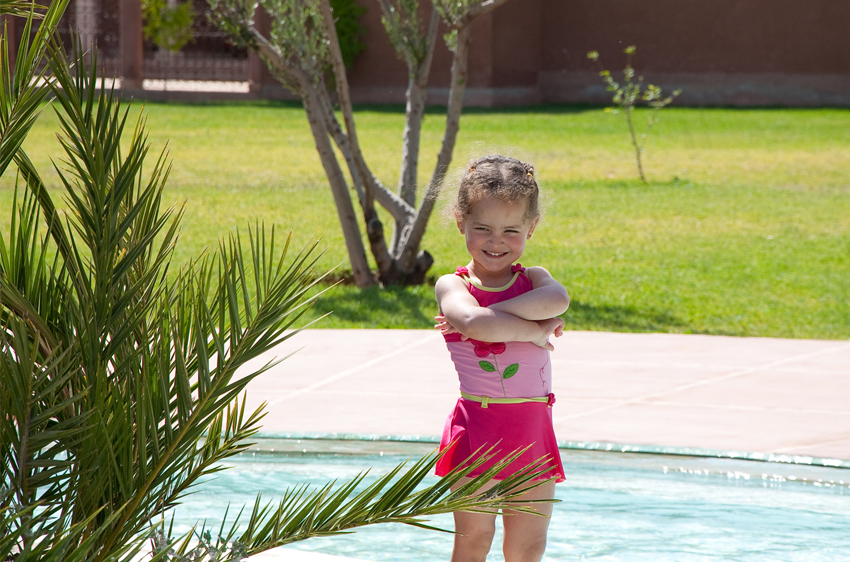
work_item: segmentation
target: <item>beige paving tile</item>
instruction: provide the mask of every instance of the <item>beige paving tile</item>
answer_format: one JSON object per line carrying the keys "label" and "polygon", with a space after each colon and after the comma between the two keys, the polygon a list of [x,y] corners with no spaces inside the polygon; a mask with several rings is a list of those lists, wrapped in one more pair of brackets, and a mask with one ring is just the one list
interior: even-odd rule
{"label": "beige paving tile", "polygon": [[456,396],[452,393],[422,395],[418,394],[376,393],[356,393],[331,391],[305,393],[296,398],[269,404],[269,414],[264,424],[265,431],[273,432],[286,431],[316,433],[363,433],[389,435],[417,435],[436,436],[441,434],[446,417],[456,401]]}
{"label": "beige paving tile", "polygon": [[735,372],[731,369],[708,369],[696,367],[687,369],[677,366],[655,366],[637,365],[612,367],[608,365],[585,365],[579,368],[561,369],[553,361],[553,385],[558,396],[581,397],[581,398],[602,397],[617,400],[626,400],[652,394],[671,392],[682,387]]}
{"label": "beige paving tile", "polygon": [[810,353],[815,353],[841,346],[848,343],[816,340],[791,340],[776,338],[738,338],[719,336],[668,334],[619,334],[592,332],[569,332],[555,344],[565,343],[571,359],[577,359],[613,361],[617,360],[638,363],[709,365],[716,364],[744,367],[762,365],[767,357],[774,361]]}
{"label": "beige paving tile", "polygon": [[[825,456],[850,459],[850,435],[850,342],[653,334],[615,334],[600,332],[570,332],[556,342],[557,350],[552,356],[557,403],[554,413],[558,439],[709,448],[713,449]],[[457,378],[440,335],[428,330],[307,330],[284,343],[275,353],[280,356],[302,347],[296,354],[249,384],[248,407],[267,401],[270,410],[264,424],[265,432],[354,433],[437,436],[457,396]],[[255,360],[249,367],[261,366],[268,356]]]}
{"label": "beige paving tile", "polygon": [[706,403],[718,406],[745,406],[779,408],[813,412],[833,411],[846,414],[848,427],[850,427],[850,392],[841,392],[842,387],[846,387],[848,375],[836,371],[788,372],[767,369],[753,372],[736,378],[721,380],[715,383],[670,393],[662,398],[679,403]]}
{"label": "beige paving tile", "polygon": [[803,441],[794,443],[777,449],[772,452],[820,457],[842,459],[848,459],[848,454],[850,454],[850,433],[845,433],[845,438],[831,439],[825,442],[813,442]]}
{"label": "beige paving tile", "polygon": [[667,405],[660,407],[650,404],[632,404],[600,413],[584,415],[558,421],[558,439],[601,441],[715,449],[754,452],[780,452],[796,453],[795,445],[808,445],[808,454],[850,459],[850,449],[843,449],[841,444],[829,444],[847,425],[841,425],[846,418],[831,414],[815,415],[778,409],[771,412],[731,409],[702,408],[691,405]]}

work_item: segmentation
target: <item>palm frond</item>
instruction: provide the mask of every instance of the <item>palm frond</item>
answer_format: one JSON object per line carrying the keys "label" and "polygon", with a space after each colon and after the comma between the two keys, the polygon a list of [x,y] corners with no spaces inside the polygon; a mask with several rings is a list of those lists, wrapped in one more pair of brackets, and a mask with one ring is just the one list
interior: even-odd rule
{"label": "palm frond", "polygon": [[[0,12],[7,8],[9,14],[27,17],[24,27],[21,41],[17,48],[17,56],[13,66],[10,62],[9,45],[10,35],[5,25],[0,42],[0,130],[0,175],[4,174],[7,168],[18,152],[37,117],[49,91],[46,87],[43,61],[49,43],[70,0],[57,0],[51,3],[42,17],[34,9],[35,5],[28,2],[6,1],[0,3]],[[41,19],[33,34],[34,19]]]}
{"label": "palm frond", "polygon": [[[52,32],[68,0],[51,3],[32,42],[19,49],[13,76],[6,54],[0,63],[0,173],[13,161],[23,178],[23,196],[13,204],[10,235],[0,237],[0,554],[3,560],[125,561],[136,553],[152,522],[178,503],[202,477],[221,470],[221,461],[244,450],[263,418],[263,408],[247,411],[243,394],[248,383],[277,362],[247,369],[248,364],[298,332],[301,316],[319,295],[316,243],[297,253],[271,229],[257,223],[247,229],[247,240],[237,231],[216,248],[178,271],[170,272],[182,209],[162,209],[162,194],[171,167],[164,149],[147,168],[151,153],[143,116],[131,124],[129,109],[115,93],[98,85],[96,50],[85,55],[77,41],[69,57]],[[437,459],[432,454],[406,469],[400,466],[361,491],[362,476],[338,487],[290,490],[275,504],[256,501],[244,532],[234,522],[219,532],[251,553],[312,536],[342,533],[363,525],[394,521],[429,528],[423,517],[448,511],[500,508],[529,509],[512,503],[518,494],[536,485],[542,464],[535,464],[482,495],[480,490],[513,456],[466,483],[460,479],[486,460],[486,456],[421,491],[421,483]],[[55,99],[63,158],[55,164],[68,210],[60,214],[40,175],[20,146],[48,91],[36,79],[45,56],[51,73],[47,84]],[[177,550],[190,548],[191,536],[186,536]]]}
{"label": "palm frond", "polygon": [[46,10],[46,7],[27,0],[0,0],[0,15],[6,15],[16,17],[32,17],[38,19],[44,17],[38,10]]}
{"label": "palm frond", "polygon": [[[486,484],[491,483],[494,476],[517,459],[525,450],[519,450],[505,456],[491,449],[475,455],[461,468],[430,486],[421,489],[422,481],[433,472],[439,453],[433,453],[414,462],[409,468],[402,463],[361,490],[367,472],[348,481],[337,486],[334,481],[316,489],[301,486],[284,491],[281,499],[276,502],[265,502],[258,496],[241,533],[237,529],[238,514],[232,523],[226,517],[222,522],[215,551],[224,552],[234,547],[243,548],[249,556],[269,549],[314,537],[349,533],[362,526],[395,522],[438,531],[448,531],[427,524],[427,517],[456,511],[491,512],[495,509],[506,509],[535,514],[534,504],[549,503],[556,500],[517,500],[521,495],[547,481],[540,476],[548,471],[548,459],[542,458],[483,493],[478,491]],[[477,477],[467,478],[468,474],[494,458],[502,459]]]}

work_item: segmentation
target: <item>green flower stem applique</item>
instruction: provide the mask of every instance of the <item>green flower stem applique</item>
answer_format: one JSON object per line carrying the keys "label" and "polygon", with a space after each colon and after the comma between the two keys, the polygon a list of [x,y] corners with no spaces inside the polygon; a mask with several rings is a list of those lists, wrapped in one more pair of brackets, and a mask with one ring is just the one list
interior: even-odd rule
{"label": "green flower stem applique", "polygon": [[503,381],[512,377],[518,372],[519,364],[515,363],[508,366],[503,371],[499,371],[498,364],[495,353],[493,356],[493,363],[485,360],[479,361],[479,365],[485,372],[495,372],[499,374],[504,397],[506,397],[506,393]]}

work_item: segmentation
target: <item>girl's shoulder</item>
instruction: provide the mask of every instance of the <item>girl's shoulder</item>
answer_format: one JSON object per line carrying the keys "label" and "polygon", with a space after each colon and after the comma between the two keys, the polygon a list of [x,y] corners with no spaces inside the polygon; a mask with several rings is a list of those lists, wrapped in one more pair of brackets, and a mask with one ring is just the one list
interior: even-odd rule
{"label": "girl's shoulder", "polygon": [[441,285],[458,286],[459,283],[465,286],[469,283],[469,272],[467,267],[463,266],[459,266],[454,273],[445,274],[438,278],[436,285]]}
{"label": "girl's shoulder", "polygon": [[531,276],[547,276],[551,277],[550,273],[545,267],[539,266],[530,266],[524,268],[524,274]]}
{"label": "girl's shoulder", "polygon": [[546,284],[555,281],[550,272],[545,268],[541,266],[533,266],[531,267],[527,267],[524,272],[535,288]]}
{"label": "girl's shoulder", "polygon": [[466,290],[467,284],[468,283],[467,279],[455,273],[445,274],[438,278],[435,285],[435,289],[438,296],[445,293],[460,290]]}

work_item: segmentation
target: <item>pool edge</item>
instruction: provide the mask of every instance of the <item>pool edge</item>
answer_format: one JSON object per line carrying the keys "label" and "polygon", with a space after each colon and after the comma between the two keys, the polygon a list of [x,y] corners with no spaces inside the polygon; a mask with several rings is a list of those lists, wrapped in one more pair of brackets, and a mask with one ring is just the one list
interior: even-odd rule
{"label": "pool edge", "polygon": [[[696,447],[682,447],[606,442],[558,440],[559,449],[572,450],[582,450],[621,453],[633,453],[745,460],[759,462],[850,469],[850,460],[772,453],[737,451],[727,451]],[[439,436],[417,435],[405,435],[303,432],[261,432],[254,435],[253,439],[287,439],[320,440],[421,443],[426,444],[439,444],[440,440]]]}

